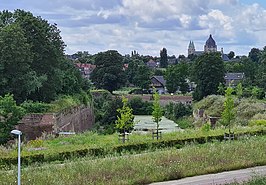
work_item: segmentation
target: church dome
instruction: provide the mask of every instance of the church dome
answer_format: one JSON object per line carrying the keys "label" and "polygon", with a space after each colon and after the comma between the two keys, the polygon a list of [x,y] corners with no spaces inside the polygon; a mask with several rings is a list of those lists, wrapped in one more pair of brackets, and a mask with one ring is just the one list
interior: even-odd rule
{"label": "church dome", "polygon": [[211,33],[209,37],[208,39],[209,40],[207,40],[205,45],[209,48],[213,48],[216,47],[216,44],[213,38],[212,37]]}

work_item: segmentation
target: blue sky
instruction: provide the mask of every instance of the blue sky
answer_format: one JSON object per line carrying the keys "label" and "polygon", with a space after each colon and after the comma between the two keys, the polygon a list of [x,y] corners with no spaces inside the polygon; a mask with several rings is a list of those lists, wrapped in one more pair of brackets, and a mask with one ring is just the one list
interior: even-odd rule
{"label": "blue sky", "polygon": [[78,51],[87,51],[92,54],[111,49],[117,50],[122,54],[129,54],[133,50],[137,50],[140,54],[158,56],[160,51],[164,46],[167,50],[169,55],[178,55],[182,54],[187,55],[187,48],[190,40],[193,40],[197,50],[203,50],[205,42],[208,38],[209,34],[213,35],[219,50],[223,48],[224,52],[228,53],[232,50],[238,55],[247,55],[251,48],[255,47],[262,49],[266,44],[266,0],[150,0],[48,0],[1,0],[0,6],[1,10],[8,10],[23,9],[31,12],[36,16],[40,16],[52,23],[56,23],[67,46],[66,49],[66,54],[72,54]]}

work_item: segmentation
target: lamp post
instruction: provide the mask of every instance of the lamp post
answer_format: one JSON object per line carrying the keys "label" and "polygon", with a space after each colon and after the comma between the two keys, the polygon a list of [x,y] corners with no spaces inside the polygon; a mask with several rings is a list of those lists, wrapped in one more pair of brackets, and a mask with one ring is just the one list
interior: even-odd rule
{"label": "lamp post", "polygon": [[20,137],[22,134],[22,132],[18,130],[12,130],[11,133],[15,135],[18,135],[18,185],[22,184],[20,182],[20,174],[21,170],[20,167],[21,169],[20,165],[21,166],[20,162],[21,164],[20,157],[20,151],[21,141],[21,137]]}

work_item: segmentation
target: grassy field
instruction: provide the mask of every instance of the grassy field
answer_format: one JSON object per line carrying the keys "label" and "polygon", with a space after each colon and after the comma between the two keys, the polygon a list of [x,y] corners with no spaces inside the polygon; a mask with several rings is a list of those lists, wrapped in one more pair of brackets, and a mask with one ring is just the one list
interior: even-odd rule
{"label": "grassy field", "polygon": [[266,177],[264,176],[265,177],[261,176],[254,176],[252,179],[246,182],[240,183],[232,183],[227,185],[266,185]]}
{"label": "grassy field", "polygon": [[[123,144],[118,139],[118,134],[108,135],[100,135],[96,133],[92,132],[85,132],[87,133],[79,134],[67,137],[63,137],[63,136],[56,138],[48,140],[44,140],[39,143],[37,141],[37,146],[40,150],[36,149],[35,145],[29,144],[22,144],[22,155],[33,154],[50,154],[57,153],[63,151],[70,151],[75,149],[99,147],[108,148]],[[217,129],[206,132],[199,130],[190,129],[186,130],[168,133],[163,133],[162,138],[163,140],[178,139],[183,139],[197,137],[205,137],[215,135],[221,135],[226,131],[223,129]],[[130,139],[128,143],[141,143],[145,142],[150,143],[154,141],[152,138],[151,134],[132,134],[128,136]],[[17,154],[16,147],[8,148],[0,147],[0,157],[16,156]],[[266,127],[241,127],[232,129],[236,133],[248,131],[259,130]]]}
{"label": "grassy field", "polygon": [[[37,185],[55,184],[58,185],[112,184],[116,185],[123,184],[147,184],[152,182],[183,178],[184,177],[224,171],[266,164],[266,136],[249,137],[238,141],[230,142],[217,142],[200,145],[188,145],[179,150],[172,148],[145,153],[132,155],[125,155],[117,157],[112,156],[93,160],[86,158],[77,159],[69,161],[64,164],[44,164],[41,166],[36,166],[32,165],[26,168],[22,169],[22,184]],[[15,184],[16,178],[16,168],[12,171],[8,171],[0,170],[0,185]]]}

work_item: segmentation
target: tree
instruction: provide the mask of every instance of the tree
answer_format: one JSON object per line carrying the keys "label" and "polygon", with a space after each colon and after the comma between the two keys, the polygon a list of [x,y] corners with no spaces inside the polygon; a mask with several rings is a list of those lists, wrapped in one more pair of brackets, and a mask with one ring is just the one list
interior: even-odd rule
{"label": "tree", "polygon": [[167,52],[166,48],[163,48],[160,52],[160,67],[165,68],[168,66],[167,56]]}
{"label": "tree", "polygon": [[242,98],[243,94],[243,90],[242,83],[239,83],[236,87],[236,94],[239,100]]}
{"label": "tree", "polygon": [[165,75],[166,81],[166,87],[169,93],[175,93],[179,86],[179,90],[183,93],[186,93],[188,90],[188,82],[187,84],[186,79],[188,76],[188,67],[186,63],[180,63],[178,64],[173,66],[169,66],[166,71],[166,77]]}
{"label": "tree", "polygon": [[215,94],[217,94],[219,83],[224,83],[224,76],[225,72],[223,62],[221,58],[219,53],[206,53],[197,58],[193,66],[193,70],[192,75],[193,73],[193,78],[196,83],[197,84],[196,89],[193,95],[194,100],[200,100],[204,97],[208,95]]}
{"label": "tree", "polygon": [[30,51],[30,46],[24,34],[24,32],[19,25],[15,24],[10,24],[0,29],[0,90],[0,95],[4,95],[8,93],[14,94],[14,98],[19,102],[24,101],[30,93],[34,92],[41,87],[43,81],[47,79],[45,75],[38,77],[35,71],[31,69],[31,65],[33,61],[32,53]]}
{"label": "tree", "polygon": [[22,118],[25,112],[25,110],[21,107],[17,106],[15,100],[13,99],[13,95],[8,94],[4,96],[0,96],[0,144],[4,144],[5,143],[9,140],[10,136],[10,132],[21,118]]}
{"label": "tree", "polygon": [[248,56],[253,62],[258,63],[259,62],[260,54],[261,56],[261,51],[257,48],[252,48],[251,51],[250,51]]}
{"label": "tree", "polygon": [[[60,35],[60,32],[56,26],[56,24],[52,25],[40,17],[35,17],[32,13],[21,10],[16,10],[12,13],[7,11],[0,12],[0,63],[0,70],[4,71],[2,75],[0,88],[0,95],[4,95],[8,88],[8,91],[14,94],[14,97],[19,103],[27,99],[38,101],[50,102],[56,98],[60,94],[69,93],[70,88],[66,89],[66,79],[76,78],[78,73],[73,76],[73,73],[68,73],[74,66],[67,65],[64,53],[65,45]],[[82,84],[78,84],[78,87],[83,86],[81,87],[85,88]],[[80,79],[77,83],[84,83]],[[19,84],[19,86],[14,86],[14,84]]]}
{"label": "tree", "polygon": [[94,84],[97,88],[102,88],[107,90],[112,93],[115,90],[121,87],[125,84],[126,80],[126,76],[124,71],[123,70],[123,65],[122,61],[123,59],[121,54],[114,50],[109,50],[107,51],[98,53],[95,58],[95,63],[96,67],[93,71],[91,75],[91,79]]}
{"label": "tree", "polygon": [[121,115],[117,116],[116,124],[116,128],[119,129],[120,133],[122,132],[123,139],[122,140],[124,144],[126,138],[125,137],[127,132],[133,128],[134,124],[134,115],[132,113],[133,109],[128,106],[128,99],[123,96],[122,98],[123,106],[122,108],[117,109],[117,112]]}
{"label": "tree", "polygon": [[222,113],[222,124],[227,127],[228,127],[229,131],[229,135],[231,133],[230,129],[231,123],[235,116],[235,113],[233,109],[234,109],[234,100],[232,96],[233,90],[233,88],[229,87],[228,86],[225,92],[225,99],[226,97],[224,104],[224,109]]}
{"label": "tree", "polygon": [[235,54],[233,51],[230,51],[227,56],[228,56],[229,60],[230,59],[234,58]]}
{"label": "tree", "polygon": [[[160,96],[159,96],[158,92],[155,92],[154,94],[153,110],[152,114],[153,120],[156,124],[156,136],[158,137],[156,137],[158,141],[159,135],[159,122],[162,120],[163,112],[162,108],[161,108],[159,100],[160,100]],[[155,88],[154,90],[155,91]]]}
{"label": "tree", "polygon": [[150,69],[145,65],[141,65],[137,67],[137,70],[134,78],[133,79],[133,83],[134,85],[142,88],[143,89],[148,89],[150,84]]}

